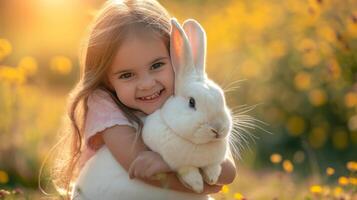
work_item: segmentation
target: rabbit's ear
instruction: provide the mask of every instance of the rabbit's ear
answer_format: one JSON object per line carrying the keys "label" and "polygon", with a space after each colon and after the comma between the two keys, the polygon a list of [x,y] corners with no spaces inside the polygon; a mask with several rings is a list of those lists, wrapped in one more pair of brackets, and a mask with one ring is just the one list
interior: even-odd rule
{"label": "rabbit's ear", "polygon": [[204,30],[200,24],[196,21],[193,19],[187,19],[183,24],[183,28],[189,40],[189,41],[191,48],[194,65],[199,76],[203,78],[204,76],[205,78],[205,66],[206,46],[207,43],[206,38],[206,34]]}
{"label": "rabbit's ear", "polygon": [[172,28],[171,26],[170,48],[170,52],[171,60],[175,74],[175,93],[178,93],[181,86],[184,86],[184,82],[192,75],[195,74],[195,70],[190,45],[186,35],[182,28],[174,17],[173,19],[172,17],[171,22]]}

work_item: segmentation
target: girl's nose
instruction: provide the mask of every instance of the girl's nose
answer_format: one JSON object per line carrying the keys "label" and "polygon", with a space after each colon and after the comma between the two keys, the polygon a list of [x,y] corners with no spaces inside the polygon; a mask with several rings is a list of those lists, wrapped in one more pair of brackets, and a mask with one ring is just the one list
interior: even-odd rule
{"label": "girl's nose", "polygon": [[155,79],[150,76],[147,76],[143,78],[138,85],[138,89],[143,90],[147,90],[153,88],[155,85]]}

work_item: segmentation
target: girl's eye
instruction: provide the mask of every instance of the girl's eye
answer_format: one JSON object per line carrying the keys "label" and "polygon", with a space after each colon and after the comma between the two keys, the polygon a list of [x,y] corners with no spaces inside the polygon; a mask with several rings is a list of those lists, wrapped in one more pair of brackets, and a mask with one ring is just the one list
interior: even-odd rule
{"label": "girl's eye", "polygon": [[132,73],[125,73],[121,75],[120,74],[119,79],[128,79],[132,77]]}
{"label": "girl's eye", "polygon": [[195,105],[196,103],[195,104],[195,99],[192,97],[190,97],[189,102],[189,107],[190,107],[194,109],[196,109]]}
{"label": "girl's eye", "polygon": [[161,67],[165,64],[163,62],[159,62],[154,64],[151,66],[151,69],[156,69]]}

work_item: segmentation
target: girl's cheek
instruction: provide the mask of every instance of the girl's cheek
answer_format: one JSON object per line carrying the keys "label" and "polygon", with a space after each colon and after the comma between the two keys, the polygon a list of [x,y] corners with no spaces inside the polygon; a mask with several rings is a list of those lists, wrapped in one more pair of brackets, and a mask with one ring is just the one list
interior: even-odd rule
{"label": "girl's cheek", "polygon": [[170,84],[171,82],[171,94],[170,94],[171,96],[174,92],[175,84],[175,76],[173,70],[172,71],[170,78],[171,76]]}

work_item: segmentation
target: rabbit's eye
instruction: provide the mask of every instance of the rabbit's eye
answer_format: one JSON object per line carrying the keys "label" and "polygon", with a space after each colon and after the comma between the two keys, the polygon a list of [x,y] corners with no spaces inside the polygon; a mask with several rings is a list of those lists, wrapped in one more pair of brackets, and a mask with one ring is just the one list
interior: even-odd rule
{"label": "rabbit's eye", "polygon": [[189,101],[189,105],[190,107],[195,109],[195,99],[192,97],[190,97]]}

